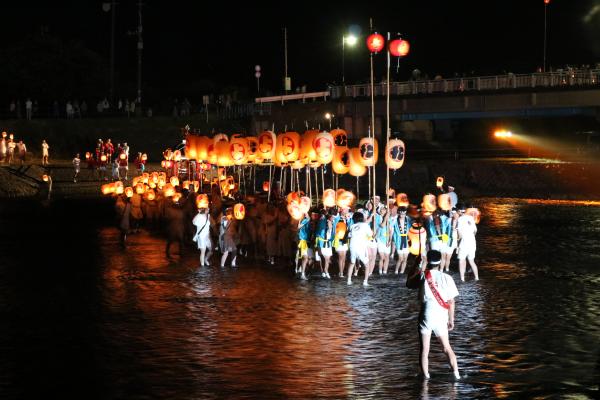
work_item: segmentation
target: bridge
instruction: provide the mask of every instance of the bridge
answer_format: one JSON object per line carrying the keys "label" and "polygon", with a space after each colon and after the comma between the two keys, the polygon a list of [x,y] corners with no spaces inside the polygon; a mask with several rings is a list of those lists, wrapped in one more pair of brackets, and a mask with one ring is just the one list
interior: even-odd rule
{"label": "bridge", "polygon": [[[431,132],[435,123],[437,131],[453,121],[475,119],[526,118],[544,118],[578,116],[598,118],[600,107],[600,69],[584,70],[569,69],[546,73],[518,74],[400,82],[391,82],[389,86],[390,98],[390,125],[393,131],[404,131]],[[266,107],[268,112],[254,117],[258,129],[269,127],[272,123],[289,125],[318,124],[327,129],[330,122],[347,130],[350,135],[362,135],[368,131],[371,111],[370,94],[373,89],[375,101],[375,130],[380,133],[385,125],[387,83],[380,82],[373,85],[367,84],[330,87],[328,91],[311,93],[298,93],[285,96],[255,98],[255,107]],[[333,120],[324,120],[325,113],[333,114]]]}

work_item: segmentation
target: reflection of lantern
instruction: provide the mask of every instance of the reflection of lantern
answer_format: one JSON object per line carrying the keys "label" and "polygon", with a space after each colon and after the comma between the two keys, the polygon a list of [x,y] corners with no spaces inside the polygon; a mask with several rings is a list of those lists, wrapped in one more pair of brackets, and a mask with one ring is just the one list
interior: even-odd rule
{"label": "reflection of lantern", "polygon": [[165,197],[170,197],[174,195],[175,193],[175,189],[172,184],[168,183],[166,184],[165,184],[163,188],[163,192]]}
{"label": "reflection of lantern", "polygon": [[151,190],[146,191],[145,196],[146,200],[151,201],[153,201],[156,197],[154,190],[149,189]]}
{"label": "reflection of lantern", "polygon": [[350,148],[348,155],[349,171],[350,175],[355,176],[362,176],[367,172],[365,165],[361,163],[361,157],[359,148]]}
{"label": "reflection of lantern", "polygon": [[300,210],[304,213],[308,213],[312,204],[311,198],[304,196],[300,198],[300,202],[299,207],[300,205]]}
{"label": "reflection of lantern", "polygon": [[439,177],[437,177],[436,181],[436,185],[439,189],[440,188],[443,186],[444,182],[444,178],[441,176]]}
{"label": "reflection of lantern", "polygon": [[337,196],[337,203],[338,207],[343,208],[349,208],[351,207],[355,200],[355,196],[352,192],[344,190],[342,191],[338,191]]}
{"label": "reflection of lantern", "polygon": [[300,154],[300,135],[296,132],[287,132],[277,136],[277,140],[276,153],[284,157],[287,162],[292,162],[297,160]]}
{"label": "reflection of lantern", "polygon": [[119,157],[121,160],[125,160],[127,157],[126,153],[122,152],[123,153],[120,153]]}
{"label": "reflection of lantern", "polygon": [[206,194],[199,194],[196,198],[196,204],[197,208],[202,209],[207,209],[209,206],[209,202],[208,195]]}
{"label": "reflection of lantern", "polygon": [[431,213],[435,211],[437,208],[436,198],[435,195],[431,194],[427,194],[423,196],[422,209],[427,212]]}
{"label": "reflection of lantern", "polygon": [[348,173],[350,168],[349,163],[349,149],[344,147],[337,147],[337,145],[334,149],[334,154],[332,162],[332,167],[333,171],[337,174],[344,174]]}
{"label": "reflection of lantern", "polygon": [[398,207],[408,207],[409,203],[409,201],[408,197],[406,193],[398,193],[396,196],[396,203]]}
{"label": "reflection of lantern", "polygon": [[323,205],[326,207],[334,207],[336,204],[336,192],[332,189],[326,189],[323,193],[322,202],[323,200]]}
{"label": "reflection of lantern", "polygon": [[304,214],[300,209],[300,207],[298,203],[294,202],[287,205],[287,210],[290,215],[293,219],[298,220],[302,219],[302,218]]}
{"label": "reflection of lantern", "polygon": [[472,216],[473,217],[476,224],[479,224],[481,216],[481,214],[478,208],[467,208],[465,211],[465,213]]}
{"label": "reflection of lantern", "polygon": [[245,208],[244,204],[240,203],[238,203],[234,205],[234,217],[238,220],[243,220],[245,216]]}
{"label": "reflection of lantern", "polygon": [[126,187],[124,190],[125,195],[130,198],[132,197],[134,192],[132,187]]}
{"label": "reflection of lantern", "polygon": [[341,129],[335,129],[331,131],[331,136],[333,137],[334,143],[336,147],[347,147],[347,134],[345,130]]}
{"label": "reflection of lantern", "polygon": [[405,56],[409,53],[410,49],[410,45],[408,41],[400,39],[392,40],[389,44],[389,48],[390,54],[397,57],[401,57]]}
{"label": "reflection of lantern", "polygon": [[263,131],[258,137],[258,143],[257,154],[261,159],[265,160],[269,159],[273,159],[275,154],[276,142],[276,137],[274,133],[270,131]]}
{"label": "reflection of lantern", "polygon": [[378,142],[373,138],[365,137],[360,140],[359,145],[359,149],[360,161],[364,167],[368,167],[373,166],[377,163],[378,157]]}
{"label": "reflection of lantern", "polygon": [[426,237],[426,232],[424,228],[419,224],[415,223],[411,227],[408,232],[408,238],[410,245],[409,252],[414,255],[418,255],[421,253],[425,253]]}
{"label": "reflection of lantern", "polygon": [[385,157],[385,161],[388,167],[388,168],[395,169],[401,168],[404,162],[405,156],[405,146],[402,140],[395,139],[389,141],[386,147]]}
{"label": "reflection of lantern", "polygon": [[141,182],[135,185],[135,190],[137,194],[143,194],[145,192],[146,188],[146,186],[142,183]]}
{"label": "reflection of lantern", "polygon": [[341,240],[344,238],[347,230],[347,226],[345,222],[341,220],[336,224],[335,231],[335,235],[336,239]]}
{"label": "reflection of lantern", "polygon": [[450,211],[452,208],[452,199],[451,199],[449,194],[445,193],[444,194],[440,194],[437,199],[437,203],[440,209],[444,211]]}
{"label": "reflection of lantern", "polygon": [[376,33],[372,33],[374,34],[369,35],[367,39],[367,46],[370,52],[373,53],[377,53],[381,51],[384,47],[385,43],[384,37],[380,34]]}
{"label": "reflection of lantern", "polygon": [[316,159],[319,163],[326,164],[332,162],[333,156],[334,143],[333,138],[331,134],[327,132],[320,132],[314,137],[312,144],[316,154]]}
{"label": "reflection of lantern", "polygon": [[171,176],[170,181],[171,185],[176,186],[180,185],[179,184],[179,180],[177,176]]}
{"label": "reflection of lantern", "polygon": [[264,181],[262,185],[262,188],[264,192],[268,192],[270,187],[270,182],[268,181]]}

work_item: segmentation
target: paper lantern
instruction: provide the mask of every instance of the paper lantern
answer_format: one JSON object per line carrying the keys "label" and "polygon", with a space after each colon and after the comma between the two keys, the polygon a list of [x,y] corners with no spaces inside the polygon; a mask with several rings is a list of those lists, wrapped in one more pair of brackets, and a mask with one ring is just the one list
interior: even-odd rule
{"label": "paper lantern", "polygon": [[248,145],[247,152],[247,161],[248,163],[252,163],[256,162],[257,158],[258,146],[258,138],[253,136],[246,137]]}
{"label": "paper lantern", "polygon": [[133,195],[134,191],[132,187],[126,187],[124,190],[125,195],[129,198],[131,198]]}
{"label": "paper lantern", "polygon": [[290,164],[289,164],[291,168],[295,170],[299,170],[303,169],[306,165],[303,161],[299,160],[297,160]]}
{"label": "paper lantern", "polygon": [[444,211],[450,211],[452,208],[452,200],[449,194],[445,193],[444,194],[440,194],[437,199],[437,203],[440,209]]}
{"label": "paper lantern", "polygon": [[225,141],[220,141],[215,143],[214,148],[215,146],[215,152],[217,155],[217,165],[224,167],[230,166],[234,166],[234,161],[231,156],[230,149],[230,143]]}
{"label": "paper lantern", "polygon": [[248,140],[237,134],[233,135],[229,143],[229,149],[230,155],[233,161],[234,165],[242,165],[246,163],[248,158]]}
{"label": "paper lantern", "polygon": [[344,221],[340,220],[336,225],[335,230],[335,235],[336,239],[341,240],[345,237],[347,229],[347,225]]}
{"label": "paper lantern", "polygon": [[238,203],[234,205],[234,217],[238,220],[243,220],[245,216],[245,208],[244,204],[240,203]]}
{"label": "paper lantern", "polygon": [[341,129],[335,129],[331,131],[331,136],[333,137],[335,146],[338,147],[347,147],[348,142],[347,141],[347,133],[345,130]]}
{"label": "paper lantern", "polygon": [[164,185],[163,189],[163,193],[165,197],[172,197],[175,193],[176,192],[174,186],[170,183],[168,183]]}
{"label": "paper lantern", "polygon": [[337,196],[337,206],[341,208],[350,208],[353,204],[355,200],[355,196],[352,192],[344,190],[343,191],[343,192],[338,191]]}
{"label": "paper lantern", "polygon": [[147,191],[146,191],[144,195],[145,199],[149,201],[151,201],[155,200],[156,196],[155,191],[151,189]]}
{"label": "paper lantern", "polygon": [[49,176],[45,174],[43,176],[42,174],[42,179],[44,182],[48,182],[49,180]]}
{"label": "paper lantern", "polygon": [[101,186],[101,190],[102,194],[107,195],[111,193],[112,193],[112,185],[110,184],[105,184]]}
{"label": "paper lantern", "polygon": [[191,182],[188,180],[184,180],[186,181],[183,181],[182,185],[181,185],[183,189],[189,190]]}
{"label": "paper lantern", "polygon": [[300,205],[300,210],[304,213],[308,213],[312,204],[311,198],[304,196],[300,198],[300,202],[299,207]]}
{"label": "paper lantern", "polygon": [[300,204],[300,196],[298,192],[291,192],[287,195],[286,199],[288,204],[289,204],[293,202]]}
{"label": "paper lantern", "polygon": [[396,203],[398,207],[408,207],[409,205],[409,201],[408,197],[406,193],[398,193],[396,196]]}
{"label": "paper lantern", "polygon": [[436,187],[438,188],[442,188],[442,187],[444,183],[444,177],[440,176],[438,178],[437,176],[436,183]]}
{"label": "paper lantern", "polygon": [[215,144],[219,142],[229,142],[229,138],[226,134],[220,133],[219,134],[215,134],[215,135],[213,138],[213,143]]}
{"label": "paper lantern", "polygon": [[191,187],[193,190],[193,191],[197,193],[200,188],[200,182],[197,180],[195,180],[191,182]]}
{"label": "paper lantern", "polygon": [[300,142],[300,152],[299,159],[305,163],[309,163],[316,160],[316,152],[313,146],[313,142],[319,132],[318,130],[307,130],[302,136]]}
{"label": "paper lantern", "polygon": [[426,232],[424,228],[420,224],[414,223],[410,228],[408,232],[409,248],[409,252],[414,255],[418,255],[425,252],[426,240]]}
{"label": "paper lantern", "polygon": [[171,176],[170,181],[171,185],[176,186],[180,185],[179,184],[179,180],[177,176]]}
{"label": "paper lantern", "polygon": [[367,37],[367,46],[368,48],[371,53],[377,53],[381,51],[384,47],[385,43],[384,37],[380,34],[376,33],[373,33]]}
{"label": "paper lantern", "polygon": [[258,137],[258,143],[257,154],[261,159],[266,160],[270,160],[274,158],[276,146],[276,136],[273,132],[269,131],[263,131]]}
{"label": "paper lantern", "polygon": [[150,178],[150,174],[146,172],[145,171],[142,175],[142,181],[146,184],[148,184]]}
{"label": "paper lantern", "polygon": [[328,164],[332,162],[333,158],[334,144],[334,140],[332,135],[328,132],[319,132],[313,140],[312,145],[316,154],[316,161],[322,164]]}
{"label": "paper lantern", "polygon": [[466,214],[471,215],[474,219],[476,224],[479,224],[481,216],[481,214],[478,208],[467,208],[465,211]]}
{"label": "paper lantern", "polygon": [[367,171],[366,167],[361,161],[361,156],[359,148],[351,148],[348,153],[349,174],[353,176],[363,176]]}
{"label": "paper lantern", "polygon": [[143,153],[141,157],[142,162],[143,161],[147,161],[148,157],[146,153]]}
{"label": "paper lantern", "polygon": [[172,195],[174,196],[171,196],[173,203],[178,203],[182,196],[182,194],[178,192],[177,192]]}
{"label": "paper lantern", "polygon": [[150,176],[149,178],[149,182],[158,183],[159,178],[159,174],[157,172],[153,172]]}
{"label": "paper lantern", "polygon": [[196,198],[196,205],[198,209],[208,209],[209,205],[209,201],[208,196],[207,194],[199,194]]}
{"label": "paper lantern", "polygon": [[323,192],[322,201],[324,206],[327,207],[334,207],[336,204],[336,192],[332,189],[327,189]]}
{"label": "paper lantern", "polygon": [[300,205],[298,203],[294,202],[287,205],[287,210],[291,217],[295,220],[301,220],[304,214],[300,209]]}
{"label": "paper lantern", "polygon": [[140,180],[141,182],[141,177],[137,176],[135,177],[133,177],[132,182],[132,187],[135,187]]}
{"label": "paper lantern", "polygon": [[115,194],[122,194],[124,191],[124,187],[123,182],[119,181],[117,181],[113,183],[113,187],[112,185]]}
{"label": "paper lantern", "polygon": [[287,162],[292,162],[298,160],[300,153],[300,135],[296,132],[287,132],[277,136],[277,140],[276,153],[277,153],[284,157]]}
{"label": "paper lantern", "polygon": [[107,160],[107,156],[104,154],[102,154],[100,158],[101,163],[102,162],[106,162]]}
{"label": "paper lantern", "polygon": [[214,143],[210,142],[207,146],[207,156],[206,161],[211,164],[217,164],[218,159],[218,155],[217,155]]}
{"label": "paper lantern", "polygon": [[349,149],[345,147],[340,147],[336,146],[334,149],[334,154],[332,162],[332,168],[335,174],[344,174],[348,173],[350,168],[349,161]]}
{"label": "paper lantern", "polygon": [[146,190],[146,186],[142,183],[141,182],[135,185],[135,192],[138,194],[143,194]]}
{"label": "paper lantern", "polygon": [[127,157],[126,153],[122,152],[123,153],[120,153],[119,157],[122,161],[123,160],[127,159]]}
{"label": "paper lantern", "polygon": [[397,57],[401,57],[405,56],[409,53],[410,49],[410,45],[408,41],[400,39],[392,40],[389,44],[389,48],[390,54]]}
{"label": "paper lantern", "polygon": [[262,185],[262,188],[264,192],[269,192],[270,184],[270,182],[268,181],[264,181]]}
{"label": "paper lantern", "polygon": [[403,165],[405,157],[405,147],[404,142],[398,139],[394,139],[389,141],[386,147],[385,157],[385,161],[388,168],[395,169],[401,168]]}
{"label": "paper lantern", "polygon": [[171,149],[169,148],[163,152],[163,156],[165,159],[166,160],[171,160],[173,156],[173,153]]}
{"label": "paper lantern", "polygon": [[87,160],[91,159],[91,154],[90,152],[86,152],[85,155],[85,159]]}
{"label": "paper lantern", "polygon": [[377,162],[378,158],[378,142],[373,138],[365,137],[360,140],[359,145],[360,162],[366,167],[374,166]]}
{"label": "paper lantern", "polygon": [[436,198],[435,195],[431,194],[427,194],[423,196],[422,206],[422,210],[430,213],[434,212],[437,208]]}

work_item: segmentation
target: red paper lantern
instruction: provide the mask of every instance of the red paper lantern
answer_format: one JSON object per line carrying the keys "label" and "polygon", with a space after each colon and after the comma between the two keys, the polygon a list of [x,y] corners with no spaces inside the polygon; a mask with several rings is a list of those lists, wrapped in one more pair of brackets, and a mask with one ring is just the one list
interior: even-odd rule
{"label": "red paper lantern", "polygon": [[374,33],[367,37],[367,46],[370,52],[373,53],[377,53],[381,51],[384,47],[385,43],[384,37],[380,34],[376,33]]}
{"label": "red paper lantern", "polygon": [[547,5],[550,3],[550,0],[544,0],[544,4]]}
{"label": "red paper lantern", "polygon": [[401,57],[405,56],[409,53],[410,49],[410,45],[408,41],[400,39],[392,40],[389,44],[389,50],[392,56]]}

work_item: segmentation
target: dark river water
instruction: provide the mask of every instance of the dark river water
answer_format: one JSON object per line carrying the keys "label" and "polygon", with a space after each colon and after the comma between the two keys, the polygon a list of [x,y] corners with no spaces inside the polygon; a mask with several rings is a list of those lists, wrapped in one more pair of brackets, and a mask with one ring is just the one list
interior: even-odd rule
{"label": "dark river water", "polygon": [[[543,202],[509,199],[478,199],[484,217],[479,227],[477,259],[482,280],[460,283],[455,328],[450,337],[464,378],[455,383],[438,344],[433,342],[430,363],[431,381],[418,379],[417,293],[404,287],[404,278],[375,276],[368,290],[356,283],[351,288],[337,278],[327,281],[315,276],[305,283],[294,278],[289,268],[242,264],[240,268],[199,267],[194,249],[169,261],[164,257],[164,238],[146,233],[131,236],[128,249],[120,249],[117,230],[112,226],[110,203],[63,201],[46,206],[27,202],[0,203],[0,399],[66,397],[88,399],[209,399],[213,398],[384,399],[597,398],[600,375],[600,204]],[[457,266],[453,263],[452,276],[458,281]]]}

